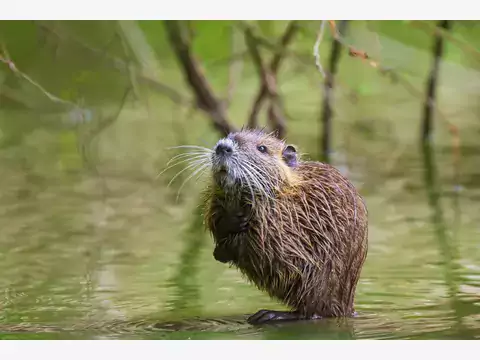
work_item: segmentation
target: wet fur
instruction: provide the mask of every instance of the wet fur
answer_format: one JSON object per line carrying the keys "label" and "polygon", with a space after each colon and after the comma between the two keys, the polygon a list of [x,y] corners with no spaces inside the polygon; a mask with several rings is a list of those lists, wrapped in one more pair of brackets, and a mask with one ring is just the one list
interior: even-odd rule
{"label": "wet fur", "polygon": [[[257,183],[268,188],[267,194],[254,190],[252,199],[252,189],[243,185],[223,187],[214,182],[205,190],[205,223],[213,235],[217,260],[230,263],[235,266],[252,282],[259,288],[301,314],[304,318],[340,316],[351,316],[354,311],[354,297],[361,270],[367,254],[367,210],[361,197],[351,183],[332,166],[318,162],[307,162],[301,161],[288,152],[288,146],[272,136],[256,131],[243,131],[232,136],[243,146],[239,150],[244,157],[243,162],[254,161],[262,170],[263,181]],[[255,151],[259,143],[266,144],[270,151],[268,157]]]}

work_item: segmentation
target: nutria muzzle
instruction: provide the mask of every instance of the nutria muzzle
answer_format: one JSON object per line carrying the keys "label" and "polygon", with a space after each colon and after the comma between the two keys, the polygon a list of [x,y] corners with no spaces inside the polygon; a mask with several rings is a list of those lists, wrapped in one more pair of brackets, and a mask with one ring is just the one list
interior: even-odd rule
{"label": "nutria muzzle", "polygon": [[212,171],[214,178],[218,185],[222,187],[228,186],[234,183],[236,180],[234,168],[235,162],[235,156],[234,152],[235,148],[235,144],[230,138],[225,138],[218,141],[214,148],[212,155]]}

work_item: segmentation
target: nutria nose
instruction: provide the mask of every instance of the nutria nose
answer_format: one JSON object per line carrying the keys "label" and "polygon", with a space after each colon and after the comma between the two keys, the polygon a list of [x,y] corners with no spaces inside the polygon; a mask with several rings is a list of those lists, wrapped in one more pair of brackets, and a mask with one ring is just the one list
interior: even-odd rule
{"label": "nutria nose", "polygon": [[223,143],[221,143],[217,145],[215,151],[217,155],[227,155],[231,154],[233,150],[231,146],[227,144]]}

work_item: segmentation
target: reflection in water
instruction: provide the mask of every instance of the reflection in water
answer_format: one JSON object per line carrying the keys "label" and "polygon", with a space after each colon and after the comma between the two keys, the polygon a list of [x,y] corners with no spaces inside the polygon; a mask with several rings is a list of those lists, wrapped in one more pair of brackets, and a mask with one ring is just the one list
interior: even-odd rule
{"label": "reflection in water", "polygon": [[331,340],[352,340],[356,338],[355,333],[355,318],[342,318],[340,319],[327,319],[312,321],[298,322],[274,324],[265,326],[265,331],[262,338],[266,340],[286,339],[293,340],[312,340],[316,339]]}
{"label": "reflection in water", "polygon": [[167,307],[172,310],[173,315],[181,314],[183,310],[188,310],[194,313],[198,313],[201,309],[201,302],[197,275],[200,267],[200,254],[206,242],[206,237],[204,231],[202,212],[202,208],[201,203],[197,205],[191,219],[191,224],[183,237],[185,246],[181,253],[179,262],[172,278],[169,282],[175,288]]}
{"label": "reflection in water", "polygon": [[[459,286],[459,279],[457,275],[458,263],[457,265],[458,251],[454,243],[455,239],[450,236],[446,225],[442,209],[440,192],[438,183],[437,168],[432,147],[429,143],[423,143],[423,152],[425,172],[425,186],[428,196],[428,200],[431,210],[431,219],[434,229],[438,245],[445,276],[445,283],[448,289],[448,296],[455,318],[455,331],[464,332],[461,316],[459,312],[461,305],[458,298]],[[458,213],[460,208],[455,208],[453,212]]]}

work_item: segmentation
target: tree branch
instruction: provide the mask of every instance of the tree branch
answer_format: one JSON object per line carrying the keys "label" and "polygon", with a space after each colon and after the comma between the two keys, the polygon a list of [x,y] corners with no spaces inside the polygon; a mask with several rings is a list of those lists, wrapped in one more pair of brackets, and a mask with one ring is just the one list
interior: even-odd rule
{"label": "tree branch", "polygon": [[8,66],[11,71],[25,80],[35,87],[50,100],[55,103],[61,104],[75,109],[79,107],[78,105],[70,101],[62,99],[58,97],[46,90],[43,86],[18,69],[14,62],[8,57],[8,52],[3,45],[3,53],[4,54],[0,53],[0,61]]}
{"label": "tree branch", "polygon": [[313,49],[313,54],[315,58],[315,63],[317,67],[323,78],[326,76],[321,63],[320,52],[320,45],[322,41],[324,33],[325,24],[325,20],[322,20],[321,23],[316,42],[315,43]]}
{"label": "tree branch", "polygon": [[[173,88],[146,75],[135,69],[134,72],[139,81],[156,91],[165,95],[172,101],[181,105],[190,105],[191,100],[185,98]],[[81,47],[110,62],[115,69],[127,75],[130,75],[128,63],[121,59],[113,56],[102,50],[92,47],[81,40],[70,35],[68,35],[68,40],[71,40]],[[36,22],[36,25],[40,28],[56,36],[59,40],[63,41],[67,40],[67,36],[60,32],[58,32],[43,24]]]}
{"label": "tree branch", "polygon": [[231,102],[235,93],[237,83],[238,79],[241,75],[243,67],[243,57],[236,57],[235,54],[237,53],[238,45],[238,35],[236,27],[232,26],[231,29],[231,42],[232,56],[230,60],[228,76],[228,80],[227,95],[225,101],[225,105],[228,106]]}
{"label": "tree branch", "polygon": [[170,43],[183,70],[184,75],[187,82],[194,92],[198,107],[207,113],[211,117],[215,129],[226,135],[231,132],[236,130],[229,122],[220,101],[215,97],[214,93],[200,69],[200,67],[192,53],[190,45],[183,34],[179,21],[166,20],[164,23]]}
{"label": "tree branch", "polygon": [[[340,58],[342,46],[340,40],[340,36],[336,27],[334,29],[336,36],[333,37],[332,46],[330,56],[328,72],[326,74],[324,86],[324,95],[321,116],[322,129],[321,140],[321,148],[322,160],[328,163],[330,162],[331,142],[331,124],[333,112],[332,109],[332,104],[334,83],[334,79]],[[347,25],[347,20],[340,21],[340,32],[344,32]],[[330,23],[332,27],[332,22],[330,22]]]}
{"label": "tree branch", "polygon": [[286,124],[285,117],[283,116],[277,89],[277,74],[282,61],[285,55],[287,46],[292,40],[299,27],[298,21],[291,21],[288,25],[280,40],[277,50],[272,59],[268,69],[263,62],[258,47],[258,39],[250,26],[244,26],[244,30],[246,39],[247,46],[261,78],[261,86],[255,98],[250,114],[247,127],[254,128],[258,126],[258,115],[266,98],[270,98],[270,106],[268,112],[268,118],[278,137],[284,137],[286,130]]}

